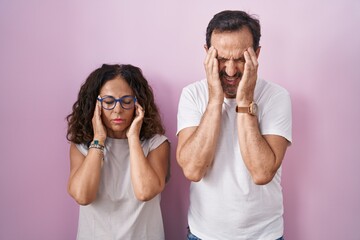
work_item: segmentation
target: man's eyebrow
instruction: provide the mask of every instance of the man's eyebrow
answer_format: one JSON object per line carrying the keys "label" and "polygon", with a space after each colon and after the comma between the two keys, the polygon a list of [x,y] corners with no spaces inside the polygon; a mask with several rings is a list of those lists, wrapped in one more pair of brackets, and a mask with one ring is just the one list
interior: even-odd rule
{"label": "man's eyebrow", "polygon": [[217,59],[228,60],[230,59],[224,57],[218,56],[217,55]]}
{"label": "man's eyebrow", "polygon": [[[240,60],[245,59],[244,54],[241,54],[241,56],[237,58],[233,58],[233,60]],[[219,56],[217,56],[217,59],[226,60],[230,60],[230,59],[225,57]]]}
{"label": "man's eyebrow", "polygon": [[239,58],[233,60],[241,60],[245,59],[245,58],[243,53]]}

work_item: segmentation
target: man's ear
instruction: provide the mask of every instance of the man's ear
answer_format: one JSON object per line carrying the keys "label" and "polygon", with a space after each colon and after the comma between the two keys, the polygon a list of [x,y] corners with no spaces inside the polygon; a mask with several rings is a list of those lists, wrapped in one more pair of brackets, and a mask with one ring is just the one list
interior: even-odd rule
{"label": "man's ear", "polygon": [[204,44],[204,48],[206,52],[207,53],[209,49],[208,48],[206,44]]}
{"label": "man's ear", "polygon": [[258,59],[260,52],[261,49],[261,46],[259,46],[256,51],[257,52],[255,52]]}

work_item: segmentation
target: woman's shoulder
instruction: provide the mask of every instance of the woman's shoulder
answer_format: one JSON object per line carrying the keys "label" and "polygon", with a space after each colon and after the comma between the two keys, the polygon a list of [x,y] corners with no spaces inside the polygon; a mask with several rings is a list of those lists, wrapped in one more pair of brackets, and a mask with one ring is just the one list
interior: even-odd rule
{"label": "woman's shoulder", "polygon": [[155,149],[156,148],[164,142],[167,141],[169,141],[167,137],[165,135],[161,134],[155,134],[154,136],[150,138],[145,140],[145,144],[149,145],[151,149]]}
{"label": "woman's shoulder", "polygon": [[88,148],[87,144],[83,143],[79,144],[75,144],[74,142],[74,144],[79,151],[85,156],[86,156],[88,152]]}

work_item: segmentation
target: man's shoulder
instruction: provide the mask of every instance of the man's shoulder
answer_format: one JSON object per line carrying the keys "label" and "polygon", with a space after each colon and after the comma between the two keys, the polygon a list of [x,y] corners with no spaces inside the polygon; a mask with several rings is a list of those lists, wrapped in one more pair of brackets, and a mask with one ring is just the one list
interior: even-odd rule
{"label": "man's shoulder", "polygon": [[264,80],[259,78],[256,85],[256,90],[258,93],[263,92],[265,92],[273,94],[280,94],[278,93],[285,94],[289,94],[287,90],[282,86],[276,83]]}
{"label": "man's shoulder", "polygon": [[207,84],[207,80],[205,79],[201,79],[203,80],[196,81],[189,84],[184,87],[184,90],[189,91],[206,91],[208,88]]}
{"label": "man's shoulder", "polygon": [[193,103],[193,105],[196,101],[196,104],[204,105],[205,106],[207,104],[208,100],[209,93],[208,92],[208,86],[207,81],[208,80],[205,79],[191,83],[183,88],[181,95],[180,102],[185,102],[189,101]]}

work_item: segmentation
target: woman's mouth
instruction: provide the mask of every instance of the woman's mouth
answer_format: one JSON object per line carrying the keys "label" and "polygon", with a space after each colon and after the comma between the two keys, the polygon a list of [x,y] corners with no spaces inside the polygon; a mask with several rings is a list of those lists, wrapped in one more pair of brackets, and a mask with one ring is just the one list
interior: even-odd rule
{"label": "woman's mouth", "polygon": [[124,122],[124,119],[118,118],[116,118],[112,120],[115,124],[120,124]]}

